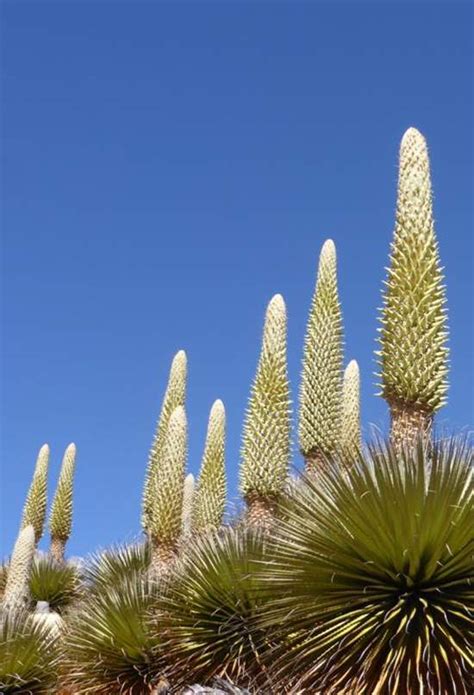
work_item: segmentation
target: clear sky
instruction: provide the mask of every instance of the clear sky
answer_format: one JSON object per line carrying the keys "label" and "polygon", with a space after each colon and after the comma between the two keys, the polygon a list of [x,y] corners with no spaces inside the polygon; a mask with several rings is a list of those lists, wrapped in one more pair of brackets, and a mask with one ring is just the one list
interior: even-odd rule
{"label": "clear sky", "polygon": [[444,2],[210,2],[17,2],[2,0],[3,81],[2,134],[3,153],[2,478],[1,494],[2,554],[10,551],[39,446],[48,441],[52,449],[50,487],[52,495],[64,447],[72,440],[78,445],[78,461],[71,554],[80,554],[138,534],[142,485],[147,456],[173,353],[184,347],[189,358],[190,471],[198,471],[209,408],[216,397],[224,399],[228,415],[228,473],[232,497],[236,495],[242,417],[256,364],[266,303],[276,291],[284,294],[289,313],[289,368],[296,401],[305,324],[321,245],[329,237],[336,241],[346,338],[346,359],[357,358],[363,378],[363,423],[387,427],[385,402],[375,396],[374,357],[377,311],[393,227],[399,141],[405,129],[413,124],[427,136],[431,154],[437,230],[447,280],[452,349],[449,403],[438,419],[452,428],[473,424],[472,179],[473,175],[472,12],[470,3]]}

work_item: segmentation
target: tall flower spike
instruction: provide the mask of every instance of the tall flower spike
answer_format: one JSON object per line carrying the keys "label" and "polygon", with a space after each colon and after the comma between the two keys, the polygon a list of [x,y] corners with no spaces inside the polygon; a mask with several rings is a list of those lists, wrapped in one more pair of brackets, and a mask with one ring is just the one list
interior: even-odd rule
{"label": "tall flower spike", "polygon": [[394,237],[391,246],[390,265],[383,295],[383,308],[381,314],[380,340],[381,348],[377,353],[381,374],[381,394],[387,401],[391,410],[392,429],[391,434],[394,444],[411,443],[423,432],[430,431],[433,413],[446,403],[448,364],[446,299],[437,241],[434,228],[429,158],[425,139],[416,128],[409,128],[401,139],[397,205]]}
{"label": "tall flower spike", "polygon": [[281,295],[275,295],[269,303],[266,314],[262,348],[255,378],[253,383],[244,425],[242,453],[242,461],[240,471],[240,490],[246,500],[248,507],[248,520],[251,525],[267,525],[273,517],[275,504],[285,486],[290,455],[290,392],[287,368],[286,341],[287,321],[285,304]]}
{"label": "tall flower spike", "polygon": [[358,365],[356,361],[352,359],[347,366],[344,373],[343,384],[342,411],[341,446],[342,453],[351,456],[360,451],[362,447],[360,417],[360,374]]}
{"label": "tall flower spike", "polygon": [[150,507],[156,504],[155,494],[156,488],[156,473],[162,454],[170,417],[175,408],[185,404],[187,375],[187,357],[184,351],[180,350],[175,356],[172,362],[167,386],[163,400],[160,414],[150,452],[145,480],[142,504],[142,526],[147,532],[150,524]]}
{"label": "tall flower spike", "polygon": [[182,528],[183,491],[187,452],[187,423],[185,411],[183,406],[178,406],[173,412],[170,417],[162,454],[158,464],[155,478],[156,486],[153,505],[150,509],[150,524],[149,531],[152,543],[152,563],[154,570],[159,573],[170,565],[175,556],[178,543]]}
{"label": "tall flower spike", "polygon": [[62,562],[64,558],[64,550],[71,533],[72,523],[73,499],[73,482],[75,466],[76,452],[75,444],[71,443],[65,450],[58,482],[51,510],[49,523],[51,538],[50,555],[59,562]]}
{"label": "tall flower spike", "polygon": [[222,523],[226,501],[225,447],[225,437],[226,417],[224,405],[221,400],[216,400],[211,409],[209,419],[205,447],[195,497],[192,516],[192,530],[200,533],[219,528]]}
{"label": "tall flower spike", "polygon": [[2,601],[3,607],[17,607],[27,602],[28,597],[28,587],[31,567],[36,547],[34,526],[30,524],[21,530],[15,544],[12,555],[8,571],[8,575]]}
{"label": "tall flower spike", "polygon": [[182,514],[182,532],[185,537],[189,535],[191,528],[191,522],[193,506],[195,494],[195,480],[193,474],[189,473],[186,477],[184,483]]}
{"label": "tall flower spike", "polygon": [[35,542],[37,543],[42,537],[47,504],[47,480],[50,451],[49,447],[46,443],[40,450],[37,459],[35,469],[23,511],[21,527],[23,529],[32,524],[35,534]]}
{"label": "tall flower spike", "polygon": [[343,350],[343,331],[341,310],[338,293],[336,257],[336,249],[333,240],[327,240],[322,247],[319,263],[317,280],[309,315],[305,340],[303,360],[302,379],[300,391],[299,440],[300,448],[306,460],[307,471],[315,471],[322,464],[325,456],[334,452],[339,445],[341,425]]}

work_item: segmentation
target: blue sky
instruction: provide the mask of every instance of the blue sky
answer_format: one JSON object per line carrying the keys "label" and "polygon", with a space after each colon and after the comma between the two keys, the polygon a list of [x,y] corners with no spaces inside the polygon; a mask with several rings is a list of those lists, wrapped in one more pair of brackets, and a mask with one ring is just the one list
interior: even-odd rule
{"label": "blue sky", "polygon": [[190,471],[198,471],[209,407],[217,396],[224,400],[228,414],[228,472],[231,492],[235,497],[242,418],[258,355],[265,305],[275,292],[284,294],[289,313],[289,368],[296,401],[303,337],[320,248],[328,236],[336,241],[346,337],[346,359],[357,358],[363,377],[363,423],[386,427],[386,404],[375,396],[374,357],[377,310],[393,226],[399,141],[406,127],[416,125],[428,138],[432,164],[437,231],[447,280],[452,349],[449,405],[440,413],[440,421],[452,428],[473,423],[472,136],[472,11],[469,3],[171,2],[15,2],[3,0],[3,151],[2,478],[1,491],[2,555],[11,548],[39,446],[48,441],[52,449],[50,484],[52,494],[64,447],[73,440],[78,448],[74,527],[69,553],[81,554],[139,533],[140,498],[147,454],[173,354],[183,347],[189,356]]}

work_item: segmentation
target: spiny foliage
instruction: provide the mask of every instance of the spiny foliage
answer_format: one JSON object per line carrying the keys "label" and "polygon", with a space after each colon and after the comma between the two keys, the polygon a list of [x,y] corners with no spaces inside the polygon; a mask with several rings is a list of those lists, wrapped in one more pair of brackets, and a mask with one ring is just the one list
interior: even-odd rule
{"label": "spiny foliage", "polygon": [[347,366],[344,373],[343,384],[342,407],[342,420],[340,448],[346,454],[355,454],[362,446],[360,418],[360,376],[358,364],[355,360],[351,360]]}
{"label": "spiny foliage", "polygon": [[225,447],[225,433],[226,419],[224,406],[221,400],[216,400],[211,409],[208,426],[205,447],[197,485],[192,513],[192,531],[202,532],[207,530],[219,528],[222,522],[226,503]]}
{"label": "spiny foliage", "polygon": [[401,141],[396,220],[381,318],[380,340],[381,348],[378,356],[381,372],[381,395],[388,401],[419,405],[432,413],[446,403],[448,365],[446,299],[438,248],[434,227],[429,159],[425,138],[414,128],[408,128]]}
{"label": "spiny foliage", "polygon": [[51,537],[66,541],[70,537],[72,525],[73,497],[73,482],[76,454],[76,448],[73,442],[66,449],[63,459],[59,478],[51,510],[49,522]]}
{"label": "spiny foliage", "polygon": [[300,448],[304,455],[314,451],[330,453],[336,450],[339,443],[341,420],[343,339],[342,317],[338,294],[336,256],[336,249],[332,240],[327,240],[323,245],[320,256],[317,280],[309,315],[305,339],[301,387],[300,392],[299,437]]}
{"label": "spiny foliage", "polygon": [[167,637],[166,650],[171,669],[170,677],[175,687],[190,681],[208,684],[216,675],[243,684],[263,674],[260,667],[260,652],[264,647],[264,633],[254,625],[261,604],[255,574],[264,553],[264,540],[259,533],[251,530],[227,528],[218,532],[198,537],[184,558],[182,564],[159,604],[162,612],[158,622],[159,627]]}
{"label": "spiny foliage", "polygon": [[263,623],[278,630],[287,646],[276,657],[276,674],[304,692],[380,694],[411,693],[467,694],[470,663],[469,629],[474,603],[472,559],[472,449],[466,441],[452,440],[436,444],[430,449],[422,440],[410,453],[379,445],[372,448],[367,458],[360,455],[343,475],[336,464],[295,490],[284,517],[275,530],[271,564],[262,566],[262,578],[273,600],[266,613]]}
{"label": "spiny foliage", "polygon": [[150,686],[160,674],[160,659],[158,654],[161,636],[150,628],[148,615],[158,590],[157,584],[137,575],[123,581],[118,585],[101,586],[100,590],[92,593],[69,617],[63,666],[65,684],[74,692],[79,692],[83,695],[108,695],[112,693],[126,693],[130,695],[140,695],[151,690]]}
{"label": "spiny foliage", "polygon": [[178,406],[171,415],[160,461],[155,474],[154,504],[150,510],[149,531],[153,541],[161,544],[176,543],[180,536],[182,528],[183,489],[187,452],[187,423],[185,411],[183,406]]}
{"label": "spiny foliage", "polygon": [[41,447],[39,452],[32,481],[29,489],[24,508],[21,526],[22,529],[30,525],[33,526],[35,533],[35,540],[37,544],[43,533],[43,529],[47,504],[47,477],[50,451],[49,446],[46,444]]}
{"label": "spiny foliage", "polygon": [[3,596],[3,605],[6,607],[25,605],[28,599],[28,586],[31,566],[35,551],[35,534],[33,526],[29,525],[21,530],[15,544],[8,570],[7,578]]}
{"label": "spiny foliage", "polygon": [[247,498],[253,495],[266,496],[279,496],[285,483],[290,454],[290,393],[287,369],[286,340],[287,321],[285,304],[281,295],[275,295],[269,303],[266,314],[262,347],[256,375],[253,383],[244,425],[242,453],[242,464],[240,470],[240,490]]}
{"label": "spiny foliage", "polygon": [[150,510],[156,503],[156,474],[163,452],[170,416],[178,406],[184,406],[186,394],[187,370],[187,359],[186,354],[182,349],[175,356],[172,362],[167,386],[163,400],[160,414],[150,452],[144,487],[142,505],[142,524],[144,529],[148,530],[150,523]]}
{"label": "spiny foliage", "polygon": [[81,597],[81,577],[79,571],[72,563],[58,563],[49,556],[39,556],[34,559],[31,570],[29,582],[29,592],[33,606],[39,601],[48,603],[51,609],[61,613]]}
{"label": "spiny foliage", "polygon": [[184,482],[183,495],[182,518],[182,530],[183,536],[188,536],[191,529],[191,523],[192,513],[195,495],[195,480],[193,474],[189,473],[186,477]]}
{"label": "spiny foliage", "polygon": [[56,674],[59,658],[56,635],[44,625],[33,620],[31,614],[25,610],[4,610],[0,609],[0,691],[6,695],[50,695],[55,692]]}
{"label": "spiny foliage", "polygon": [[151,556],[150,543],[141,543],[115,546],[93,556],[88,563],[85,569],[85,584],[89,591],[100,591],[105,589],[109,586],[118,587],[122,582],[130,581],[135,577],[146,574],[150,564]]}

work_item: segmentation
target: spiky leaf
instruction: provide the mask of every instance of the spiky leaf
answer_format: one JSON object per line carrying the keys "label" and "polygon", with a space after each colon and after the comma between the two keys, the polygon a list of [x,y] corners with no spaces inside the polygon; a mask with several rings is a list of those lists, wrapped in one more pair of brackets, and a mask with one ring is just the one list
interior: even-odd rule
{"label": "spiky leaf", "polygon": [[92,556],[85,569],[85,581],[89,591],[100,591],[109,586],[119,586],[123,581],[128,581],[137,576],[142,576],[147,573],[151,558],[150,543],[134,543],[126,545],[120,545],[110,548]]}
{"label": "spiky leaf", "polygon": [[35,532],[35,540],[37,544],[43,533],[47,502],[47,477],[50,451],[49,447],[46,443],[40,450],[37,459],[33,477],[26,500],[23,512],[21,527],[22,528],[32,525]]}
{"label": "spiky leaf", "polygon": [[286,338],[287,323],[285,303],[281,295],[275,295],[269,303],[266,314],[262,347],[256,375],[252,387],[244,425],[242,453],[242,461],[240,471],[240,489],[242,494],[248,498],[253,495],[264,496],[279,496],[285,484],[290,454],[290,393],[287,369]]}
{"label": "spiky leaf", "polygon": [[242,684],[261,675],[261,653],[265,648],[264,633],[254,624],[261,605],[255,573],[264,553],[264,542],[260,534],[244,529],[228,529],[198,537],[186,555],[183,563],[160,602],[162,612],[158,620],[158,626],[167,636],[167,654],[171,669],[171,679],[176,686],[191,682],[209,683],[217,675]]}
{"label": "spiky leaf", "polygon": [[82,590],[80,572],[72,563],[57,563],[52,558],[43,555],[35,558],[32,565],[29,582],[30,597],[33,605],[39,602],[47,602],[51,609],[60,613],[70,606],[81,597]]}
{"label": "spiky leaf", "polygon": [[305,339],[300,397],[299,430],[299,442],[301,451],[306,455],[312,452],[321,452],[328,454],[336,450],[339,442],[341,423],[343,336],[342,318],[338,292],[336,258],[336,249],[332,240],[327,240],[323,245],[320,256],[316,286],[310,309]]}
{"label": "spiky leaf", "polygon": [[107,695],[120,692],[130,695],[140,695],[151,690],[151,684],[159,678],[161,669],[159,656],[160,636],[150,628],[149,613],[158,589],[156,583],[135,575],[117,585],[101,586],[100,591],[93,592],[81,606],[70,615],[63,663],[66,683],[73,692],[79,692],[83,695]]}
{"label": "spiky leaf", "polygon": [[50,695],[55,692],[59,654],[57,646],[57,634],[51,630],[46,625],[35,622],[29,612],[25,610],[8,610],[0,609],[0,691],[6,695]]}
{"label": "spiky leaf", "polygon": [[205,447],[195,495],[192,517],[192,529],[198,532],[219,528],[222,522],[226,503],[225,445],[225,409],[221,400],[216,400],[211,409],[208,426]]}
{"label": "spiky leaf", "polygon": [[378,356],[381,372],[381,395],[390,402],[420,406],[432,413],[446,403],[448,363],[446,300],[433,217],[429,158],[425,138],[414,128],[408,128],[401,141],[395,230],[391,249],[390,264],[384,291],[380,335],[381,348]]}
{"label": "spiky leaf", "polygon": [[163,454],[163,450],[170,417],[175,408],[185,404],[187,373],[187,357],[184,351],[180,350],[175,356],[172,362],[167,386],[163,400],[160,414],[150,451],[144,487],[142,505],[142,526],[147,531],[150,524],[150,508],[156,504],[156,474]]}
{"label": "spiky leaf", "polygon": [[272,564],[262,565],[262,581],[273,600],[265,615],[264,624],[277,630],[286,647],[271,656],[278,677],[291,685],[295,692],[404,694],[419,695],[426,693],[467,694],[470,663],[469,627],[474,606],[472,547],[472,449],[467,442],[451,440],[429,446],[423,442],[410,452],[376,446],[341,475],[338,465],[329,466],[318,478],[297,486],[285,515],[275,530]]}

